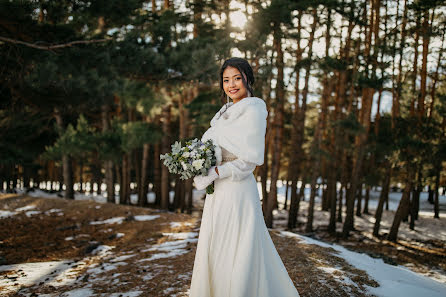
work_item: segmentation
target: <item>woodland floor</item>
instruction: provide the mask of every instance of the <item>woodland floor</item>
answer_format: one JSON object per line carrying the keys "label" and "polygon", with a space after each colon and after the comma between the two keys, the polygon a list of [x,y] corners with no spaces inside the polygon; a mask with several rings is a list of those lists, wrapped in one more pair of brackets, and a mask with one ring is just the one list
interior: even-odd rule
{"label": "woodland floor", "polygon": [[[0,208],[3,212],[3,218],[0,211],[0,296],[160,296],[188,296],[201,216],[199,209],[192,215],[160,211],[156,209],[53,198],[39,198],[14,194],[0,194]],[[301,296],[373,296],[367,293],[367,288],[380,286],[365,271],[357,269],[339,256],[336,250],[306,243],[297,238],[283,236],[279,230],[270,229],[270,233],[277,250]],[[376,240],[356,231],[349,241],[341,241],[337,236],[328,236],[322,228],[317,228],[316,232],[305,235],[328,242],[335,242],[354,250],[385,259],[390,264],[411,264],[414,270],[436,269],[446,271],[446,247],[444,241],[432,242],[412,242],[392,243],[385,240]],[[31,273],[30,265],[35,265],[39,273]]]}

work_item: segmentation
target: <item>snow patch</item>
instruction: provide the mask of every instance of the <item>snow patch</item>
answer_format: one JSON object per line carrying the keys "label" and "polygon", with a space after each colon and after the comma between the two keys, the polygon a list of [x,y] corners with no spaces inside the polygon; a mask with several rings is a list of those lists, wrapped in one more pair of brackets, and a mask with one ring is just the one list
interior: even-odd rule
{"label": "snow patch", "polygon": [[10,211],[0,210],[0,219],[7,218],[15,215],[17,213]]}
{"label": "snow patch", "polygon": [[41,214],[41,212],[39,211],[26,211],[25,214],[27,217],[30,217],[34,215]]}
{"label": "snow patch", "polygon": [[153,220],[160,217],[160,215],[138,215],[134,216],[134,218],[136,221],[148,221]]}
{"label": "snow patch", "polygon": [[190,252],[186,248],[188,243],[197,242],[199,239],[194,237],[199,233],[195,232],[184,232],[182,233],[163,233],[163,234],[180,240],[170,241],[166,241],[162,243],[154,245],[154,246],[148,249],[143,250],[140,252],[145,252],[158,251],[163,253],[152,254],[149,258],[141,259],[137,262],[151,261],[159,259],[179,256],[183,254]]}
{"label": "snow patch", "polygon": [[112,218],[101,221],[96,221],[90,222],[90,225],[108,224],[122,224],[125,218],[123,217],[114,217],[116,218]]}
{"label": "snow patch", "polygon": [[37,207],[33,205],[29,205],[27,206],[15,209],[15,211],[19,212],[31,210],[36,208]]}
{"label": "snow patch", "polygon": [[387,264],[381,259],[376,259],[364,254],[353,252],[339,245],[333,244],[328,244],[311,238],[286,231],[280,231],[281,235],[298,238],[306,243],[331,248],[339,252],[338,256],[343,258],[349,263],[359,269],[366,271],[366,273],[381,285],[376,288],[367,286],[370,293],[382,297],[396,297],[400,296],[409,297],[427,296],[434,297],[442,297],[446,296],[446,285],[440,283],[424,276],[418,274],[402,266],[395,266]]}
{"label": "snow patch", "polygon": [[93,292],[94,293],[91,289],[85,288],[79,288],[81,289],[77,289],[63,293],[59,296],[64,297],[86,297],[93,296]]}
{"label": "snow patch", "polygon": [[175,228],[185,226],[192,226],[193,224],[194,223],[186,222],[170,222],[170,224],[171,228]]}
{"label": "snow patch", "polygon": [[142,291],[128,291],[130,292],[116,293],[114,293],[106,296],[113,297],[136,297],[142,294],[144,292]]}

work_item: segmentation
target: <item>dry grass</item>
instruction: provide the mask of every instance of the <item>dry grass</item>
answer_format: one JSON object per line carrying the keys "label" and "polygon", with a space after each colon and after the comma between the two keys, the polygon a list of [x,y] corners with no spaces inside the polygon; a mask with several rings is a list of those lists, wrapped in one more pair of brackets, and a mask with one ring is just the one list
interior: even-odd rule
{"label": "dry grass", "polygon": [[[65,292],[88,285],[98,296],[115,292],[142,291],[141,296],[186,296],[190,283],[197,242],[188,243],[183,255],[147,261],[150,256],[161,252],[147,250],[154,245],[173,239],[162,233],[199,232],[200,218],[192,215],[159,211],[155,209],[108,204],[100,204],[89,201],[74,201],[62,199],[35,198],[27,196],[0,196],[0,209],[12,210],[33,204],[40,213],[29,217],[22,213],[0,220],[0,256],[4,264],[39,262],[62,260],[84,261],[88,264],[77,268],[77,279],[69,285],[55,287],[43,282],[34,286],[18,288],[9,296],[36,296],[40,294]],[[357,269],[338,256],[336,250],[303,243],[297,238],[283,237],[276,231],[270,231],[271,236],[288,272],[301,296],[372,296],[367,294],[367,286],[375,287],[379,285],[363,271]],[[99,245],[114,246],[111,256],[100,258],[90,257],[90,251]],[[91,221],[108,219],[114,217],[126,217],[122,224],[90,225]],[[143,222],[132,220],[134,215],[160,215],[156,220]],[[125,255],[134,255],[116,265],[113,259]],[[53,213],[43,214],[50,209],[61,209],[64,215]],[[11,277],[12,271],[1,273],[0,277]],[[190,223],[172,227],[170,222]],[[90,272],[92,265],[96,269],[95,273]],[[124,233],[124,237],[117,237],[117,233]],[[115,265],[114,269],[108,270],[111,265]],[[70,236],[74,240],[65,240]]]}

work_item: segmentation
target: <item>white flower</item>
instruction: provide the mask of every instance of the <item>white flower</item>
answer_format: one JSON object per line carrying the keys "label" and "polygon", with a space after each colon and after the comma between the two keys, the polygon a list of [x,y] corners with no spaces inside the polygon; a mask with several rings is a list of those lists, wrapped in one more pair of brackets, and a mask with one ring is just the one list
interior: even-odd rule
{"label": "white flower", "polygon": [[185,151],[182,155],[182,157],[188,158],[190,155],[190,153],[186,151],[186,153]]}
{"label": "white flower", "polygon": [[203,166],[203,164],[205,160],[203,159],[200,159],[196,160],[192,162],[192,166],[197,170],[200,170]]}
{"label": "white flower", "polygon": [[187,168],[186,162],[185,164],[182,160],[181,164],[184,170],[188,169]]}

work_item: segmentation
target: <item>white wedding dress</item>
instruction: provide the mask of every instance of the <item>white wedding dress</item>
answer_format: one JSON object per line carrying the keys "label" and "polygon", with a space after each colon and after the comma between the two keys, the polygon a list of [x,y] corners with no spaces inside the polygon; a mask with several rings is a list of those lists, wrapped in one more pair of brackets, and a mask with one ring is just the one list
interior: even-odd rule
{"label": "white wedding dress", "polygon": [[[203,211],[192,276],[190,291],[190,297],[298,297],[299,295],[274,245],[264,221],[257,184],[253,174],[256,164],[237,158],[221,146],[222,159],[236,159],[231,161],[222,162],[218,167],[220,176],[214,183],[214,193],[206,196]],[[230,107],[227,112],[231,111]]]}

